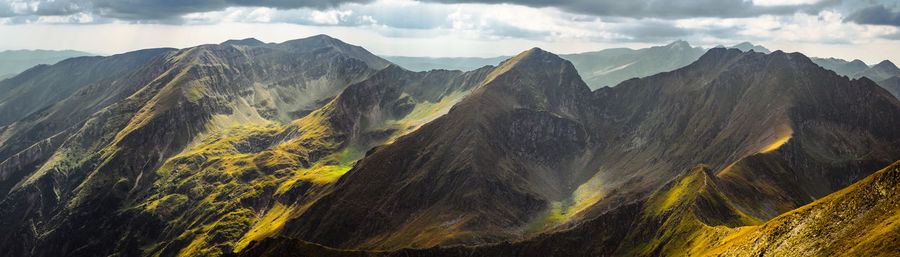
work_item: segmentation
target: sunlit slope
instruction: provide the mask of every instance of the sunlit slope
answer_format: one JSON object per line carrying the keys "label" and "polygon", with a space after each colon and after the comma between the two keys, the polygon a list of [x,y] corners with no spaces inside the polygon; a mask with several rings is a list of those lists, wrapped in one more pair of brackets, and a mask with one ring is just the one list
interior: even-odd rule
{"label": "sunlit slope", "polygon": [[368,252],[341,250],[301,241],[284,238],[267,239],[242,252],[239,256],[288,256],[299,251],[312,256],[788,256],[895,256],[899,249],[895,243],[899,236],[897,222],[900,217],[898,207],[900,187],[900,161],[848,187],[809,204],[762,223],[742,213],[718,190],[717,179],[707,167],[700,166],[677,177],[646,200],[629,204],[588,221],[577,227],[516,242],[469,247],[458,247],[419,249],[406,249],[390,252]]}
{"label": "sunlit slope", "polygon": [[[599,231],[585,226],[594,220],[606,220],[605,227],[617,221],[600,218],[612,212],[625,220],[633,203],[644,201],[692,166],[706,164],[704,176],[715,183],[701,199],[726,214],[698,214],[685,210],[676,215],[648,215],[648,229],[673,220],[661,234],[682,230],[689,236],[695,229],[752,225],[774,217],[837,191],[896,160],[900,132],[890,129],[900,123],[900,103],[869,80],[851,80],[817,66],[800,54],[779,52],[768,54],[715,48],[687,67],[591,92],[579,87],[578,77],[557,56],[534,49],[509,59],[487,76],[486,82],[443,116],[413,132],[371,152],[337,182],[333,190],[285,225],[281,235],[338,248],[393,249],[485,244],[526,239],[564,231]],[[646,254],[674,249],[662,241],[683,241],[683,236],[649,237],[624,230],[610,234],[609,240],[635,237],[635,245],[620,249],[605,241],[591,252]],[[698,234],[716,238],[723,233]],[[577,235],[570,234],[574,246]]]}
{"label": "sunlit slope", "polygon": [[[134,203],[154,194],[155,182],[161,177],[157,172],[169,158],[181,153],[188,147],[200,144],[206,136],[239,124],[257,128],[292,121],[322,106],[349,85],[362,80],[388,64],[362,49],[323,35],[277,44],[236,44],[206,45],[183,49],[158,56],[142,66],[145,72],[129,74],[115,80],[123,83],[96,84],[85,88],[42,113],[4,128],[4,133],[19,127],[47,128],[43,124],[62,126],[61,133],[47,135],[46,139],[4,160],[0,165],[3,183],[11,189],[0,204],[3,208],[4,235],[19,243],[4,239],[2,247],[12,254],[43,255],[104,255],[112,253],[138,255],[146,245],[156,244],[157,224],[124,210]],[[79,113],[78,99],[86,106],[97,106],[89,116],[63,116],[71,112]],[[165,203],[174,204],[184,198],[175,196],[166,199]],[[75,119],[70,124],[46,118]],[[88,237],[71,236],[80,233],[100,235]],[[40,208],[21,208],[21,206],[40,206]],[[45,247],[48,245],[63,245],[67,247]]]}
{"label": "sunlit slope", "polygon": [[576,176],[579,164],[571,164],[585,152],[584,141],[588,134],[582,122],[588,114],[589,92],[569,62],[540,49],[532,49],[504,62],[491,73],[480,86],[443,116],[388,145],[375,149],[339,180],[334,192],[324,197],[285,227],[285,235],[294,236],[333,246],[375,248],[426,247],[445,244],[489,242],[517,237],[536,213],[545,208],[549,201],[564,198],[569,187],[586,176]]}
{"label": "sunlit slope", "polygon": [[[278,234],[285,222],[301,214],[311,204],[317,200],[371,147],[385,143],[445,113],[449,107],[481,81],[490,69],[479,70],[467,73],[442,71],[414,73],[392,65],[364,81],[350,86],[328,104],[303,118],[282,126],[240,127],[209,135],[200,142],[167,161],[157,172],[158,178],[154,185],[154,194],[136,201],[135,206],[129,209],[136,216],[149,216],[165,224],[159,242],[145,249],[149,255],[216,255],[242,249],[249,242]],[[160,204],[175,205],[161,208]]]}

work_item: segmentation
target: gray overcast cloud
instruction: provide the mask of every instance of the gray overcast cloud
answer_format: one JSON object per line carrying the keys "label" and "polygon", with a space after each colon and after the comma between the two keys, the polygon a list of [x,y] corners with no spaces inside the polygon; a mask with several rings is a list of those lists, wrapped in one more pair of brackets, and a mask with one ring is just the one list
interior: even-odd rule
{"label": "gray overcast cloud", "polygon": [[878,5],[862,9],[861,9],[849,15],[845,20],[854,22],[860,24],[887,25],[896,26],[900,26],[900,8],[895,9],[893,10],[889,9],[883,5]]}
{"label": "gray overcast cloud", "polygon": [[[515,4],[534,7],[555,7],[571,12],[610,17],[661,18],[715,17],[725,18],[738,17],[751,17],[768,14],[777,15],[788,15],[798,12],[817,13],[825,8],[841,4],[842,0],[822,0],[811,4],[769,5],[757,5],[753,1],[739,0],[671,0],[667,1],[649,0],[545,0],[432,0],[435,2],[453,4],[457,3],[508,4]],[[4,0],[5,6],[0,8],[0,15],[12,16],[21,15],[67,15],[81,12],[99,15],[104,17],[136,21],[166,21],[191,13],[218,11],[230,7],[268,7],[278,9],[312,8],[319,9],[332,8],[348,3],[367,3],[371,0],[309,0],[301,1],[279,0],[56,0],[52,1],[44,0],[21,1],[17,0]],[[21,9],[14,13],[2,11],[5,9]],[[14,6],[28,6],[24,8],[10,8]]]}
{"label": "gray overcast cloud", "polygon": [[[561,52],[593,51],[608,47],[645,47],[681,39],[700,46],[728,45],[749,40],[773,49],[808,52],[814,56],[859,58],[870,61],[885,57],[884,53],[900,56],[894,49],[900,42],[900,0],[549,0],[309,0],[305,1],[265,0],[0,0],[0,33],[5,37],[0,43],[0,50],[25,48],[72,49],[109,53],[159,46],[187,47],[196,44],[219,42],[233,38],[257,37],[265,41],[282,40],[323,33],[355,42],[376,52],[390,54],[449,56],[490,56],[514,54],[523,49],[538,46]],[[112,30],[128,35],[107,40]],[[58,29],[59,33],[39,33],[49,29]]]}

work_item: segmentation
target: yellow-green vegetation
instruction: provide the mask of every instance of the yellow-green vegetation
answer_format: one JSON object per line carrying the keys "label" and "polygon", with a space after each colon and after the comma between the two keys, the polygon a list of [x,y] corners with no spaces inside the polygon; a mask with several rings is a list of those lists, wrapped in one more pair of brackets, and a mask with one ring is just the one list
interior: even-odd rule
{"label": "yellow-green vegetation", "polygon": [[266,237],[273,236],[284,224],[291,216],[291,208],[280,203],[276,203],[274,206],[265,211],[263,215],[253,226],[249,231],[245,233],[241,239],[236,242],[234,249],[242,249],[247,246],[250,242],[263,239]]}
{"label": "yellow-green vegetation", "polygon": [[722,245],[708,255],[733,256],[826,256],[830,255],[851,256],[893,256],[900,251],[900,245],[896,244],[900,237],[900,189],[900,161],[889,166],[848,187],[795,210],[783,214],[761,225],[750,227],[733,237],[721,241]]}
{"label": "yellow-green vegetation", "polygon": [[[242,249],[251,242],[274,234],[281,229],[286,221],[298,215],[325,192],[363,156],[368,145],[355,145],[347,132],[336,126],[334,119],[341,115],[332,102],[302,118],[281,126],[274,124],[239,126],[210,132],[168,161],[156,172],[155,194],[136,204],[139,208],[167,222],[165,233],[177,243],[159,245],[144,249],[150,255],[160,255],[165,252],[179,249],[179,255],[188,256],[196,255],[215,256]],[[403,126],[420,125],[445,113],[465,93],[457,93],[436,103],[429,103],[416,108],[411,114],[386,126]],[[412,131],[398,128],[387,140]]]}
{"label": "yellow-green vegetation", "polygon": [[793,131],[789,126],[786,125],[779,127],[772,137],[767,145],[763,146],[759,152],[761,153],[765,153],[773,151],[777,149],[789,141],[792,137]]}
{"label": "yellow-green vegetation", "polygon": [[641,242],[636,245],[626,245],[616,254],[626,256],[825,256],[831,255],[850,256],[892,256],[900,251],[900,245],[895,244],[900,238],[900,189],[900,161],[846,188],[763,223],[734,209],[723,195],[716,190],[713,176],[697,170],[679,177],[649,198],[639,223],[625,242]]}
{"label": "yellow-green vegetation", "polygon": [[391,120],[386,122],[385,128],[395,128],[402,133],[395,133],[393,137],[389,138],[386,142],[391,142],[398,137],[416,130],[423,125],[449,112],[450,109],[472,91],[470,89],[465,91],[457,91],[442,97],[438,102],[429,102],[427,101],[417,104],[411,112],[399,120]]}
{"label": "yellow-green vegetation", "polygon": [[550,204],[550,208],[543,213],[536,219],[529,224],[526,233],[530,233],[541,232],[553,227],[564,223],[570,219],[575,214],[574,201],[573,199],[568,199],[561,201],[553,202]]}
{"label": "yellow-green vegetation", "polygon": [[[620,254],[627,256],[644,256],[661,254],[667,256],[698,256],[720,245],[719,241],[741,231],[741,229],[732,229],[731,227],[759,224],[760,221],[745,214],[733,206],[728,200],[717,188],[715,178],[711,175],[708,167],[700,166],[685,174],[681,175],[648,198],[638,226],[634,231],[641,231],[630,233],[628,242],[640,242],[636,245],[622,248]],[[648,231],[656,231],[652,237],[647,237]]]}
{"label": "yellow-green vegetation", "polygon": [[185,246],[178,244],[161,245],[147,250],[149,254],[159,255],[169,247],[180,248],[179,256],[215,256],[241,249],[249,242],[277,231],[304,201],[300,199],[312,200],[327,186],[349,170],[352,163],[359,156],[340,142],[341,132],[335,129],[319,114],[312,114],[287,126],[239,127],[212,133],[183,152],[167,161],[157,172],[158,179],[155,183],[157,194],[151,196],[138,206],[168,222],[166,230],[178,242],[184,242]]}

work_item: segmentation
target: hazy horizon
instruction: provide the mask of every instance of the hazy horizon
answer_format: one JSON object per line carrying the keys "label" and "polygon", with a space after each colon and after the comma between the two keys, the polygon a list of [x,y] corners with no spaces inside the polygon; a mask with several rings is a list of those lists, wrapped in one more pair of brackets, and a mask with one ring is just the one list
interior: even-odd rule
{"label": "hazy horizon", "polygon": [[886,59],[897,62],[900,58],[900,2],[885,0],[827,0],[755,1],[743,0],[717,1],[697,0],[673,2],[633,2],[568,0],[549,3],[519,0],[416,1],[412,0],[354,0],[290,2],[253,1],[249,2],[215,1],[195,3],[157,3],[152,1],[112,2],[99,0],[79,1],[29,1],[0,1],[0,35],[9,35],[0,44],[0,50],[38,49],[55,50],[75,50],[107,55],[148,48],[167,47],[182,48],[251,37],[267,42],[279,42],[321,34],[327,34],[380,55],[427,57],[491,57],[512,55],[532,47],[539,47],[558,54],[579,53],[622,47],[635,49],[664,44],[681,39],[695,46],[731,45],[746,41],[769,48],[826,58],[857,59],[873,64]]}

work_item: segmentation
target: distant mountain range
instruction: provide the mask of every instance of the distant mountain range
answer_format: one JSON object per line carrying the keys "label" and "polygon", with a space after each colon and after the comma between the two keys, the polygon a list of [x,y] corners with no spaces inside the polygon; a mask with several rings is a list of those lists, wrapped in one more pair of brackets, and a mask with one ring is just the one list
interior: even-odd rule
{"label": "distant mountain range", "polygon": [[[571,61],[589,87],[595,89],[606,86],[612,87],[627,79],[644,77],[661,72],[670,71],[682,67],[695,61],[706,51],[702,47],[691,47],[688,42],[679,40],[666,45],[640,49],[616,48],[584,53],[559,55],[565,59]],[[434,69],[461,70],[465,71],[472,70],[489,65],[495,65],[512,56],[502,56],[490,58],[471,58],[467,57],[447,58],[415,57],[385,56],[384,58],[405,68],[416,71],[426,71]],[[735,48],[744,51],[752,50],[763,53],[771,52],[764,47],[745,42],[728,48]]]}
{"label": "distant mountain range", "polygon": [[11,77],[34,66],[42,64],[53,64],[62,60],[74,57],[85,56],[91,56],[95,54],[71,50],[53,51],[55,50],[8,50],[0,52],[0,80]]}
{"label": "distant mountain range", "polygon": [[[823,68],[804,55],[744,45],[754,51],[727,48],[699,49],[680,41],[664,46],[636,50],[620,49],[560,56],[535,47],[494,64],[467,71],[453,70],[412,71],[325,34],[276,44],[247,38],[180,49],[149,49],[105,57],[82,57],[35,68],[0,83],[0,107],[7,113],[0,124],[0,252],[7,256],[386,256],[765,256],[841,254],[887,256],[897,252],[900,142],[900,101],[867,77],[892,73],[887,62],[858,80]],[[591,89],[585,79],[625,79],[616,86]],[[608,72],[599,77],[585,76],[575,63]]]}
{"label": "distant mountain range", "polygon": [[852,78],[860,78],[865,77],[875,82],[879,85],[887,90],[896,97],[900,98],[900,73],[900,69],[892,62],[885,60],[875,65],[870,67],[860,60],[854,60],[849,62],[845,60],[832,58],[825,59],[819,58],[812,58],[813,62],[827,69],[834,71],[840,75],[848,76]]}

